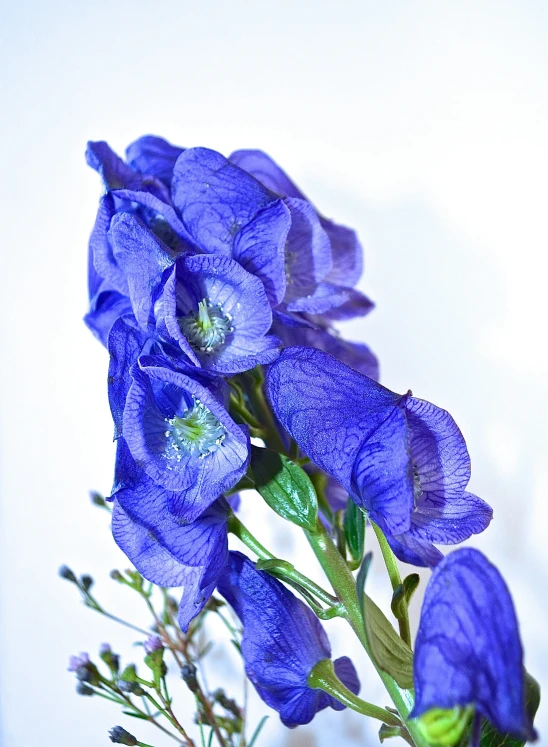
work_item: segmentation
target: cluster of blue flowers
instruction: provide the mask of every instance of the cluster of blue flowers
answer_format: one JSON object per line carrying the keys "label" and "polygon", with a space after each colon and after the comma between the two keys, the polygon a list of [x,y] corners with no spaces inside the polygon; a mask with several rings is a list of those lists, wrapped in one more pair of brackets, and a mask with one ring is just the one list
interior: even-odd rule
{"label": "cluster of blue flowers", "polygon": [[[228,158],[205,148],[182,149],[150,135],[130,145],[124,162],[103,142],[89,143],[86,160],[101,176],[105,185],[89,247],[89,311],[85,322],[110,352],[108,391],[117,444],[112,525],[115,540],[144,578],[162,587],[183,587],[178,620],[185,631],[217,587],[243,624],[242,652],[247,673],[259,693],[289,727],[309,722],[322,707],[343,708],[337,699],[308,685],[311,670],[332,653],[316,614],[277,579],[228,547],[229,500],[248,471],[251,450],[249,424],[230,408],[230,394],[252,370],[267,371],[266,390],[280,444],[294,443],[310,462],[306,469],[326,477],[326,496],[334,510],[343,509],[350,498],[382,530],[397,557],[404,562],[435,569],[426,594],[414,661],[416,700],[412,718],[438,708],[473,707],[499,729],[525,739],[534,737],[525,708],[521,645],[511,599],[499,574],[477,550],[459,550],[444,558],[435,545],[452,545],[484,530],[492,519],[491,507],[467,490],[471,464],[462,434],[448,412],[408,394],[398,395],[378,384],[377,360],[365,345],[344,340],[333,327],[336,322],[369,313],[372,303],[355,288],[362,269],[362,251],[355,232],[323,217],[276,164],[261,151],[237,151]],[[335,672],[350,691],[357,694],[360,685],[353,664],[345,657],[334,662]]]}

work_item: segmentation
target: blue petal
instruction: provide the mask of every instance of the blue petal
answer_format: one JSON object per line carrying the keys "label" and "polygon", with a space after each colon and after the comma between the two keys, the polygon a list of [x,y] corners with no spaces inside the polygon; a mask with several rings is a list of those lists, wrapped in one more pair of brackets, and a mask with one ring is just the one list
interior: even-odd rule
{"label": "blue petal", "polygon": [[128,213],[119,213],[113,219],[109,235],[118,265],[122,268],[126,276],[134,314],[140,326],[145,330],[154,330],[154,304],[158,296],[163,271],[173,263],[166,246],[155,237],[136,216]]}
{"label": "blue petal", "polygon": [[333,266],[326,280],[334,284],[349,287],[355,286],[361,276],[363,264],[362,256],[363,250],[355,231],[322,218],[322,226],[329,236],[332,250]]}
{"label": "blue petal", "polygon": [[[93,265],[97,275],[108,283],[110,289],[115,290],[124,295],[128,296],[128,289],[127,280],[115,257],[108,233],[110,228],[112,219],[116,212],[115,201],[112,194],[108,193],[101,198],[96,219],[89,243],[89,252],[93,259]],[[95,287],[95,296],[99,289]]]}
{"label": "blue petal", "polygon": [[[387,527],[397,527],[402,531],[409,526],[413,497],[411,468],[408,457],[406,462],[407,434],[405,412],[399,404],[402,398],[322,352],[309,348],[288,348],[270,368],[267,382],[268,394],[278,419],[295,440],[306,455],[322,469],[337,479],[359,505],[375,512],[376,520]],[[368,469],[367,454],[376,464],[392,464],[391,474],[377,477]],[[385,444],[379,443],[378,432],[381,427],[389,441]],[[384,494],[381,487],[396,491]]]}
{"label": "blue petal", "polygon": [[285,197],[294,197],[300,199],[305,199],[304,196],[296,186],[279,166],[265,153],[259,150],[240,150],[231,154],[229,160],[253,176],[267,188],[278,195]]}
{"label": "blue petal", "polygon": [[108,347],[110,358],[108,376],[108,395],[110,408],[114,423],[114,440],[122,435],[123,417],[127,394],[131,384],[132,378],[130,374],[130,369],[136,361],[143,347],[146,338],[131,317],[124,316],[116,320],[111,329],[108,338]]}
{"label": "blue petal", "polygon": [[100,288],[96,296],[91,302],[89,311],[84,318],[86,325],[101,342],[106,348],[109,333],[116,320],[123,316],[132,314],[132,310],[131,303],[128,297],[110,289],[104,290]]}
{"label": "blue petal", "polygon": [[[229,257],[210,255],[180,257],[176,264],[176,271],[167,279],[157,313],[161,312],[166,333],[190,358],[203,367],[226,375],[248,370],[259,364],[268,364],[277,357],[280,345],[278,339],[267,335],[272,323],[272,313],[262,282]],[[231,330],[218,350],[208,352],[192,348],[181,330],[180,319],[197,314],[199,305],[205,298],[219,308],[230,320]]]}
{"label": "blue petal", "polygon": [[[133,380],[126,401],[123,422],[123,434],[134,459],[153,481],[174,493],[172,510],[187,521],[192,521],[223,493],[233,487],[246,472],[249,455],[249,437],[246,429],[235,424],[215,395],[198,380],[166,366],[146,365],[144,358],[140,363],[142,370],[135,366],[131,370]],[[166,420],[183,414],[198,399],[217,419],[226,431],[226,438],[215,451],[202,458],[183,451],[177,460],[166,452]]]}
{"label": "blue petal", "polygon": [[480,533],[488,527],[493,515],[493,510],[487,503],[480,498],[468,492],[463,492],[460,496],[436,502],[423,496],[417,501],[416,509],[413,514],[410,532],[417,538],[439,544],[456,544],[468,539],[471,535]]}
{"label": "blue petal", "polygon": [[107,143],[103,141],[94,142],[90,141],[87,146],[86,155],[86,160],[89,166],[96,170],[102,177],[106,187],[109,189],[126,188],[131,189],[138,189],[142,183],[142,179],[139,173],[126,164],[120,157],[115,154]]}
{"label": "blue petal", "polygon": [[270,302],[274,306],[281,302],[285,294],[286,289],[285,246],[291,224],[291,215],[288,209],[281,200],[276,200],[258,212],[256,216],[236,234],[232,256],[247,270],[261,279]]}
{"label": "blue petal", "polygon": [[409,717],[416,717],[433,708],[449,709],[458,706],[474,705],[498,730],[524,740],[533,739],[535,735],[525,709],[523,654],[513,603],[507,587],[499,572],[479,551],[467,548],[454,551],[438,564],[428,584],[423,604],[414,660],[415,706]]}
{"label": "blue petal", "polygon": [[128,146],[126,150],[126,159],[132,168],[144,174],[155,176],[170,187],[175,162],[184,149],[171,144],[163,138],[149,135],[140,138]]}
{"label": "blue petal", "polygon": [[[334,661],[334,669],[337,676],[348,689],[356,695],[360,692],[360,682],[354,665],[349,657],[345,656],[339,658]],[[329,706],[335,710],[340,711],[347,707],[342,703],[326,693],[321,693],[325,702],[325,707],[322,703],[318,709]]]}
{"label": "blue petal", "polygon": [[192,148],[183,152],[176,163],[172,182],[173,200],[187,229],[204,251],[231,254],[234,238],[240,229],[244,226],[262,209],[276,198],[246,172],[231,163],[219,153],[203,148]]}
{"label": "blue petal", "polygon": [[332,321],[342,321],[367,315],[375,306],[371,300],[359,291],[352,288],[337,285],[338,295],[333,294],[333,298],[337,301],[340,297],[341,303],[334,304],[331,308],[322,313],[324,319]]}
{"label": "blue petal", "polygon": [[395,536],[386,535],[387,540],[396,556],[400,561],[419,567],[435,567],[444,557],[442,553],[430,542],[422,539],[414,535],[411,528],[409,531]]}

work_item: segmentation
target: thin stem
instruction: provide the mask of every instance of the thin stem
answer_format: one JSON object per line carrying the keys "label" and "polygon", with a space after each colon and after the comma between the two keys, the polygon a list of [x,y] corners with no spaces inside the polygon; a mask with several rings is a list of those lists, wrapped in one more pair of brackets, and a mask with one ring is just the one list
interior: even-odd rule
{"label": "thin stem", "polygon": [[[144,635],[148,637],[150,635],[150,631],[145,630],[108,612],[101,607],[91,595],[86,595],[85,602],[87,607],[120,624]],[[88,603],[88,599],[91,600],[91,604]]]}
{"label": "thin stem", "polygon": [[272,412],[265,398],[262,386],[264,379],[263,375],[260,369],[255,369],[251,377],[251,385],[247,391],[248,396],[256,415],[261,423],[262,427],[267,431],[263,438],[267,446],[287,456],[287,449],[281,437]]}
{"label": "thin stem", "polygon": [[[395,591],[402,583],[401,577],[396,559],[392,550],[384,534],[378,525],[371,521],[372,526],[379,544],[385,565],[389,576],[393,591]],[[397,617],[401,639],[411,648],[411,636],[407,602],[403,596],[400,603],[401,615]]]}
{"label": "thin stem", "polygon": [[354,579],[344,559],[340,554],[322,524],[318,522],[317,531],[313,533],[305,531],[308,540],[335,592],[346,611],[346,617],[372,662],[413,738],[417,747],[421,747],[425,744],[413,721],[406,722],[413,703],[413,695],[412,691],[401,689],[393,679],[387,673],[380,669],[373,658],[366,632],[362,612],[357,593]]}
{"label": "thin stem", "polygon": [[[330,607],[337,603],[338,599],[327,592],[321,587],[310,579],[294,569],[291,570],[281,567],[276,570],[276,575],[292,581],[298,584],[315,596]],[[229,519],[229,531],[236,536],[261,559],[275,559],[275,556],[266,549],[251,533],[233,513]]]}
{"label": "thin stem", "polygon": [[315,689],[320,689],[337,699],[340,702],[361,714],[377,719],[391,726],[402,726],[401,721],[397,716],[382,708],[367,702],[358,697],[341,682],[335,673],[333,663],[330,659],[324,659],[314,666],[308,678],[308,682],[309,686]]}

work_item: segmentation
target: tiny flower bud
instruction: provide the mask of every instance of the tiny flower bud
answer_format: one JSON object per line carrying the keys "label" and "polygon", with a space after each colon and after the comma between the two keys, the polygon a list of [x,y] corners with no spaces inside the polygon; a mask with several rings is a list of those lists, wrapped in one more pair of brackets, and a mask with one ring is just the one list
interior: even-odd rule
{"label": "tiny flower bud", "polygon": [[58,570],[58,574],[60,577],[73,583],[77,583],[76,577],[72,570],[66,565],[62,565]]}
{"label": "tiny flower bud", "polygon": [[137,696],[142,696],[146,694],[144,690],[139,683],[135,682],[129,682],[119,681],[118,686],[119,690],[125,693],[133,694]]}
{"label": "tiny flower bud", "polygon": [[79,681],[76,687],[76,690],[77,694],[84,696],[90,696],[94,695],[94,690],[86,684],[80,681]]}
{"label": "tiny flower bud", "polygon": [[181,677],[191,691],[192,692],[196,692],[199,688],[196,675],[197,673],[196,667],[191,663],[186,663],[181,669]]}
{"label": "tiny flower bud", "polygon": [[119,744],[133,746],[138,745],[138,741],[133,735],[126,731],[123,727],[119,726],[115,726],[109,731],[109,735],[111,742]]}
{"label": "tiny flower bud", "polygon": [[89,575],[85,574],[81,576],[80,581],[81,584],[85,590],[85,591],[89,591],[89,590],[92,586],[94,582],[93,578]]}
{"label": "tiny flower bud", "polygon": [[119,668],[119,656],[113,653],[111,648],[108,643],[103,643],[100,648],[99,653],[100,658],[102,659],[113,672],[118,672]]}
{"label": "tiny flower bud", "polygon": [[151,654],[157,651],[163,651],[164,647],[161,639],[157,636],[150,636],[143,644],[145,650],[147,654]]}
{"label": "tiny flower bud", "polygon": [[417,719],[417,725],[422,736],[427,743],[433,747],[453,747],[459,742],[473,715],[474,707],[456,707],[452,709],[433,709],[425,713]]}
{"label": "tiny flower bud", "polygon": [[136,668],[134,664],[129,664],[131,665],[126,666],[120,676],[120,680],[127,682],[137,682],[137,675]]}
{"label": "tiny flower bud", "polygon": [[95,491],[91,491],[90,494],[90,499],[93,504],[101,507],[105,507],[106,506],[106,502],[103,496],[99,493]]}
{"label": "tiny flower bud", "polygon": [[115,569],[110,572],[110,578],[114,580],[119,581],[123,580],[123,576],[122,575],[118,570]]}
{"label": "tiny flower bud", "polygon": [[86,652],[82,652],[78,655],[74,655],[70,656],[69,661],[68,671],[72,672],[76,672],[79,668],[87,666],[90,662],[89,656]]}

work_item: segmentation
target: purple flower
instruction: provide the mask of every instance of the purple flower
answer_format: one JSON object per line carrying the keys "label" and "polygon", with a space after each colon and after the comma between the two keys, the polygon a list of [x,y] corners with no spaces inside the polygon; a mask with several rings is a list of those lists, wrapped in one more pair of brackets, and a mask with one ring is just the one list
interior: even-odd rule
{"label": "purple flower", "polygon": [[90,661],[89,654],[85,652],[82,652],[78,655],[70,655],[69,660],[68,672],[76,672],[80,669],[86,668],[91,662]]}
{"label": "purple flower", "polygon": [[[217,383],[201,379],[188,366],[185,373],[174,368],[169,360],[160,356],[141,356],[130,372],[132,380],[125,402],[123,417],[123,435],[133,458],[154,483],[173,493],[173,510],[186,521],[192,521],[224,492],[234,486],[246,472],[249,458],[249,435],[246,427],[235,424],[226,410]],[[118,397],[123,398],[123,387],[119,388]]]}
{"label": "purple flower", "polygon": [[151,582],[164,587],[184,587],[179,610],[179,622],[183,630],[187,630],[190,622],[203,607],[211,595],[228,557],[227,523],[229,510],[228,504],[223,500],[216,501],[191,523],[184,522],[177,511],[180,501],[179,496],[155,484],[133,461],[123,440],[119,438],[115,488],[113,494],[114,503],[112,529],[115,541],[142,575]]}
{"label": "purple flower", "polygon": [[[309,723],[317,712],[329,706],[341,711],[344,707],[342,704],[322,691],[310,688],[307,682],[308,675],[317,663],[332,656],[329,641],[319,621],[312,611],[277,580],[265,572],[257,571],[250,560],[239,552],[230,552],[229,562],[217,588],[233,608],[243,625],[242,653],[247,675],[264,701],[280,713],[281,720],[288,727]],[[348,688],[357,694],[360,686],[353,664],[346,656],[334,661],[335,672]]]}
{"label": "purple flower", "polygon": [[151,654],[154,652],[163,650],[164,648],[161,638],[159,636],[151,635],[143,644],[144,649],[147,654]]}
{"label": "purple flower", "polygon": [[442,556],[431,543],[450,544],[457,543],[486,528],[492,516],[491,508],[480,499],[464,491],[470,476],[470,462],[463,437],[450,415],[440,408],[406,394],[399,396],[321,351],[305,348],[288,348],[270,368],[267,385],[270,399],[277,417],[305,454],[323,470],[337,479],[357,505],[364,509],[389,537],[395,552],[403,560],[421,565],[434,565]]}
{"label": "purple flower", "polygon": [[523,740],[532,740],[536,736],[525,707],[523,656],[517,621],[510,593],[498,570],[478,550],[467,548],[454,551],[440,562],[428,583],[422,609],[414,660],[415,706],[409,717],[418,717],[434,708],[449,709],[455,707],[473,706],[501,732]]}
{"label": "purple flower", "polygon": [[221,374],[232,374],[250,369],[256,365],[270,363],[278,356],[279,341],[268,334],[272,323],[272,313],[262,282],[229,257],[206,255],[180,257],[166,280],[161,296],[155,308],[156,326],[159,336],[179,347],[193,363]]}

